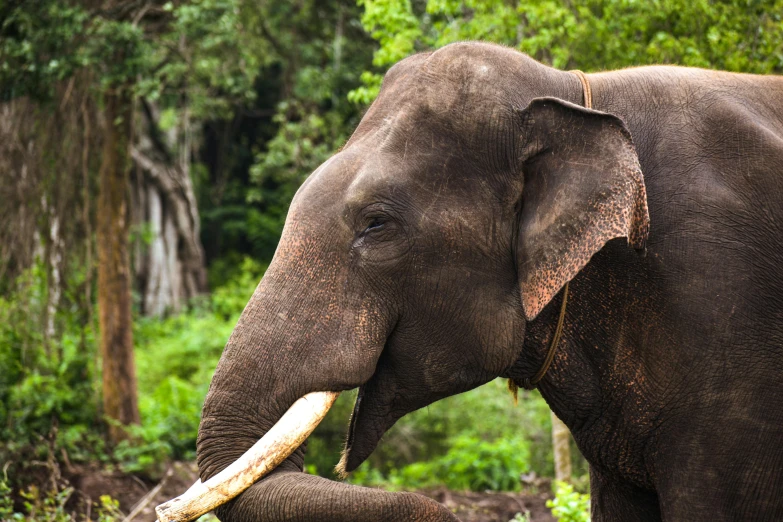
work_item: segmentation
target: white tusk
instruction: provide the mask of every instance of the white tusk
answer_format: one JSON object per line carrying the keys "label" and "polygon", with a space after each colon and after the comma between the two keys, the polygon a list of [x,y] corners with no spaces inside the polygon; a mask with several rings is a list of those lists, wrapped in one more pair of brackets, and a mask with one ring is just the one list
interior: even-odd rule
{"label": "white tusk", "polygon": [[262,477],[274,469],[296,450],[308,437],[324,417],[338,396],[340,392],[312,392],[297,400],[264,436],[232,464],[204,483],[198,481],[183,494],[156,507],[159,522],[189,522],[227,502],[241,493]]}

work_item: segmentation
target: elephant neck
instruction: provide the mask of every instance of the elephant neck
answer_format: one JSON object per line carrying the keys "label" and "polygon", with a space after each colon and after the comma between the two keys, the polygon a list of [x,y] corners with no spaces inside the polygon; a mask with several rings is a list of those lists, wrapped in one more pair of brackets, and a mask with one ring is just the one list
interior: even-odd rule
{"label": "elephant neck", "polygon": [[[617,459],[632,447],[634,456],[644,455],[653,449],[648,440],[648,435],[661,409],[654,392],[648,385],[653,380],[646,372],[647,366],[637,338],[643,328],[637,323],[645,316],[629,296],[638,290],[624,287],[620,282],[629,278],[620,278],[613,268],[619,256],[636,255],[622,242],[613,242],[601,251],[569,285],[569,300],[563,324],[562,338],[548,372],[537,388],[552,410],[570,428],[579,449],[592,465],[626,477],[641,487],[650,487],[652,479],[644,462],[622,462]],[[560,304],[559,299],[555,299],[527,326],[521,359],[515,366],[519,372],[530,371],[544,356],[556,329]],[[616,433],[624,433],[622,438],[615,437]]]}
{"label": "elephant neck", "polygon": [[[562,338],[558,343],[550,366],[537,388],[552,410],[570,429],[579,448],[592,465],[627,478],[641,487],[650,487],[652,478],[644,462],[619,461],[617,456],[630,454],[643,455],[652,448],[647,437],[660,406],[648,384],[653,381],[646,373],[643,355],[637,348],[645,314],[644,301],[638,298],[643,279],[635,252],[622,240],[608,242],[569,284],[568,303],[562,322]],[[535,319],[527,323],[523,345],[517,360],[504,375],[520,386],[542,367],[557,331],[563,296],[562,292],[545,306]],[[565,72],[559,78],[560,98],[576,104],[584,104],[584,87],[577,74]],[[595,107],[599,110],[613,112],[610,102],[617,97],[612,93],[604,92],[608,84],[598,81],[600,75],[591,75],[588,80]],[[616,433],[623,433],[622,441],[616,437]]]}
{"label": "elephant neck", "polygon": [[[552,363],[554,356],[562,337],[565,316],[567,308],[569,289],[569,284],[567,281],[561,292],[561,303],[557,320],[556,327],[551,337],[546,355],[541,365],[536,373],[531,377],[526,377],[522,379],[522,386],[526,389],[530,390],[536,387],[546,374]],[[575,70],[570,72],[572,72],[578,79],[582,88],[582,102],[584,107],[588,109],[592,109],[592,91],[589,79],[581,70]],[[517,384],[512,380],[511,388],[516,398],[516,388]]]}

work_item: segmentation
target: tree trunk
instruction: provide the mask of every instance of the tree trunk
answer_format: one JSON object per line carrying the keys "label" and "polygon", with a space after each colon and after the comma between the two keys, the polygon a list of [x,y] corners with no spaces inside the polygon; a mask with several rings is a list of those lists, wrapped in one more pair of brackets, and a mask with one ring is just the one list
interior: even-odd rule
{"label": "tree trunk", "polygon": [[188,117],[184,118],[182,132],[175,129],[165,137],[157,128],[155,107],[147,104],[143,112],[145,125],[136,145],[131,148],[131,154],[136,166],[132,200],[133,204],[132,215],[134,226],[147,233],[137,236],[134,252],[136,287],[140,289],[142,314],[162,317],[167,311],[178,312],[187,301],[207,291],[207,285],[204,253],[200,238],[200,225],[196,200],[189,172],[191,141]]}
{"label": "tree trunk", "polygon": [[[122,425],[126,425],[139,422],[132,333],[131,302],[131,276],[128,247],[129,231],[129,215],[128,202],[130,161],[129,156],[130,137],[132,133],[133,104],[127,88],[115,93],[110,93],[105,96],[103,149],[99,177],[99,195],[97,221],[98,278],[98,298],[101,351],[103,362],[103,396],[104,414]],[[121,426],[112,423],[109,427],[110,438],[116,442],[125,436]]]}
{"label": "tree trunk", "polygon": [[552,412],[551,413],[553,448],[555,471],[555,479],[559,481],[571,482],[572,472],[570,446],[570,432],[564,423]]}

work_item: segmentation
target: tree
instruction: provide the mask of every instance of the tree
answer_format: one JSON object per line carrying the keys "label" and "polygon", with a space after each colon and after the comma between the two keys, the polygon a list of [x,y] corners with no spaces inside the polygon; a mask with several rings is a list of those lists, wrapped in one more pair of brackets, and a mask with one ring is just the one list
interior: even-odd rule
{"label": "tree", "polygon": [[[137,397],[135,367],[133,352],[131,305],[131,271],[128,247],[129,219],[128,184],[130,166],[129,147],[132,135],[133,103],[128,85],[121,85],[104,96],[102,158],[99,176],[99,190],[97,216],[98,274],[98,299],[101,353],[103,364],[103,395],[104,415],[122,425],[140,423]],[[112,423],[109,427],[110,439],[120,441],[124,435],[122,428]]]}
{"label": "tree", "polygon": [[734,0],[722,2],[691,2],[683,0],[655,0],[647,2],[628,0],[589,0],[581,3],[561,0],[430,0],[415,2],[408,0],[356,0],[366,8],[361,22],[379,43],[373,59],[374,70],[366,71],[363,76],[365,86],[352,94],[353,99],[366,103],[377,95],[382,69],[412,53],[437,48],[458,40],[478,39],[511,46],[559,69],[602,70],[649,64],[674,64],[755,73],[783,73],[783,0]]}
{"label": "tree", "polygon": [[[8,107],[29,107],[37,118],[32,121],[34,130],[30,135],[24,128],[6,129],[8,138],[27,139],[26,153],[15,167],[22,177],[33,173],[33,192],[60,196],[52,199],[42,198],[39,213],[49,217],[44,234],[19,239],[34,251],[42,245],[51,253],[46,259],[50,275],[48,279],[47,338],[56,334],[53,321],[58,307],[63,283],[63,265],[73,243],[66,232],[75,220],[87,231],[86,256],[90,262],[92,249],[90,233],[93,229],[89,202],[92,197],[89,153],[100,151],[98,208],[95,214],[99,265],[98,276],[98,299],[104,381],[103,394],[105,415],[123,425],[139,421],[133,366],[130,271],[127,244],[128,225],[127,180],[129,170],[128,145],[132,135],[133,103],[131,84],[123,67],[133,56],[138,32],[111,19],[91,18],[88,9],[95,8],[86,1],[82,7],[41,0],[5,9],[2,27],[3,36],[0,54],[4,58],[0,74],[4,84],[3,97],[10,100]],[[98,114],[102,129],[99,147],[95,147],[89,132],[95,122],[92,116]],[[30,261],[11,252],[4,262],[20,271]],[[81,114],[81,121],[62,130],[54,125],[74,113]],[[64,152],[62,165],[52,165],[48,147]],[[112,440],[121,439],[121,430],[113,423],[109,429]],[[87,277],[85,297],[90,310],[91,279]],[[76,220],[69,213],[78,204],[84,208]],[[109,37],[110,46],[102,49],[95,41]],[[100,71],[96,74],[87,73],[83,67],[90,64]],[[80,106],[69,108],[70,99],[82,99]],[[62,191],[59,187],[74,187],[83,184],[82,190]],[[69,149],[66,145],[80,143],[81,149]],[[56,143],[55,137],[67,138],[63,143]],[[98,98],[99,103],[88,103],[89,98]],[[18,185],[19,179],[11,178],[11,185]],[[84,261],[77,258],[68,261],[77,264]]]}
{"label": "tree", "polygon": [[[178,310],[191,298],[206,290],[206,275],[199,233],[199,217],[190,169],[197,126],[209,117],[226,117],[235,102],[253,98],[252,82],[259,70],[254,57],[245,51],[239,0],[201,0],[145,3],[37,0],[0,7],[0,96],[15,127],[2,126],[3,148],[8,150],[3,190],[12,196],[0,214],[13,220],[4,235],[11,243],[0,249],[0,272],[15,278],[44,256],[48,267],[49,323],[58,311],[65,261],[87,273],[84,295],[89,323],[93,281],[92,230],[97,232],[99,325],[103,373],[103,414],[110,419],[109,434],[115,442],[123,437],[122,425],[139,422],[133,359],[132,290],[134,282],[141,287],[141,312],[156,315]],[[83,126],[56,126],[61,113],[82,115]],[[72,248],[72,229],[87,237],[84,250]],[[135,236],[132,264],[129,243],[130,233]],[[90,207],[97,188],[98,209]],[[35,116],[28,124],[24,111]],[[83,101],[74,110],[71,100]],[[46,331],[56,336],[54,325]]]}

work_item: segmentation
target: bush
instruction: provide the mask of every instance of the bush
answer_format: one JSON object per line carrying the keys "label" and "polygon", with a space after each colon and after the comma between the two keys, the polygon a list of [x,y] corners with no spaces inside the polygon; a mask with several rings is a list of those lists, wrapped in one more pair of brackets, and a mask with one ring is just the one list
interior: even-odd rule
{"label": "bush", "polygon": [[141,318],[136,321],[135,336],[135,355],[138,373],[139,406],[142,424],[128,428],[131,437],[116,447],[115,456],[126,471],[138,472],[156,477],[163,473],[169,459],[186,460],[195,458],[197,431],[204,399],[217,362],[238,318],[263,274],[265,266],[246,258],[224,277],[224,285],[214,290],[209,298],[195,304],[187,311],[179,315],[164,319]]}
{"label": "bush", "polygon": [[564,482],[558,482],[556,486],[556,492],[554,500],[547,500],[546,504],[551,510],[554,517],[560,522],[590,522],[590,495],[577,492],[572,485]]}
{"label": "bush", "polygon": [[[0,463],[9,462],[11,476],[27,476],[26,470],[31,460],[46,460],[50,453],[61,455],[64,450],[72,462],[105,459],[105,447],[101,433],[94,366],[96,344],[89,318],[79,304],[84,292],[77,291],[84,283],[83,274],[76,272],[67,280],[55,314],[50,315],[47,272],[40,260],[7,286],[8,292],[0,300],[0,413]],[[53,325],[54,333],[44,334]]]}
{"label": "bush", "polygon": [[201,408],[217,361],[238,317],[263,274],[265,266],[246,259],[233,269],[223,271],[224,284],[208,298],[195,302],[182,314],[164,319],[135,318],[134,333],[141,425],[127,427],[130,437],[113,449],[107,447],[104,436],[105,424],[100,415],[100,371],[95,367],[98,345],[92,322],[74,296],[81,298],[85,293],[74,290],[85,282],[79,278],[67,282],[55,319],[56,333],[48,338],[42,335],[47,318],[47,276],[42,264],[36,264],[14,282],[6,296],[0,298],[0,399],[0,463],[13,462],[9,470],[11,477],[30,476],[26,468],[32,460],[46,460],[50,454],[60,457],[65,451],[71,463],[94,461],[120,464],[123,469],[156,477],[164,471],[168,459],[193,459]]}
{"label": "bush", "polygon": [[[74,491],[72,487],[63,487],[43,493],[37,486],[30,486],[25,490],[19,492],[24,504],[23,512],[15,511],[11,488],[8,484],[8,479],[4,478],[0,483],[0,520],[7,522],[13,521],[44,522],[76,522],[82,520],[88,520],[83,516],[79,516],[72,512],[67,511],[66,506]],[[106,495],[100,496],[100,502],[95,504],[98,522],[117,522],[125,518],[119,508],[119,502]]]}
{"label": "bush", "polygon": [[411,489],[444,485],[452,489],[480,491],[515,491],[520,489],[520,474],[533,470],[542,475],[552,474],[549,410],[542,398],[535,392],[521,394],[519,405],[515,407],[503,380],[498,379],[477,389],[445,399],[402,418],[387,434],[372,456],[351,476],[350,482],[363,485],[380,485],[394,489]]}
{"label": "bush", "polygon": [[486,491],[516,491],[520,489],[520,475],[529,470],[529,445],[527,441],[519,437],[486,441],[473,434],[459,433],[450,439],[450,447],[446,454],[431,460],[407,465],[398,471],[393,471],[390,477],[390,482],[409,488],[418,488],[444,485],[450,489],[457,490]]}

